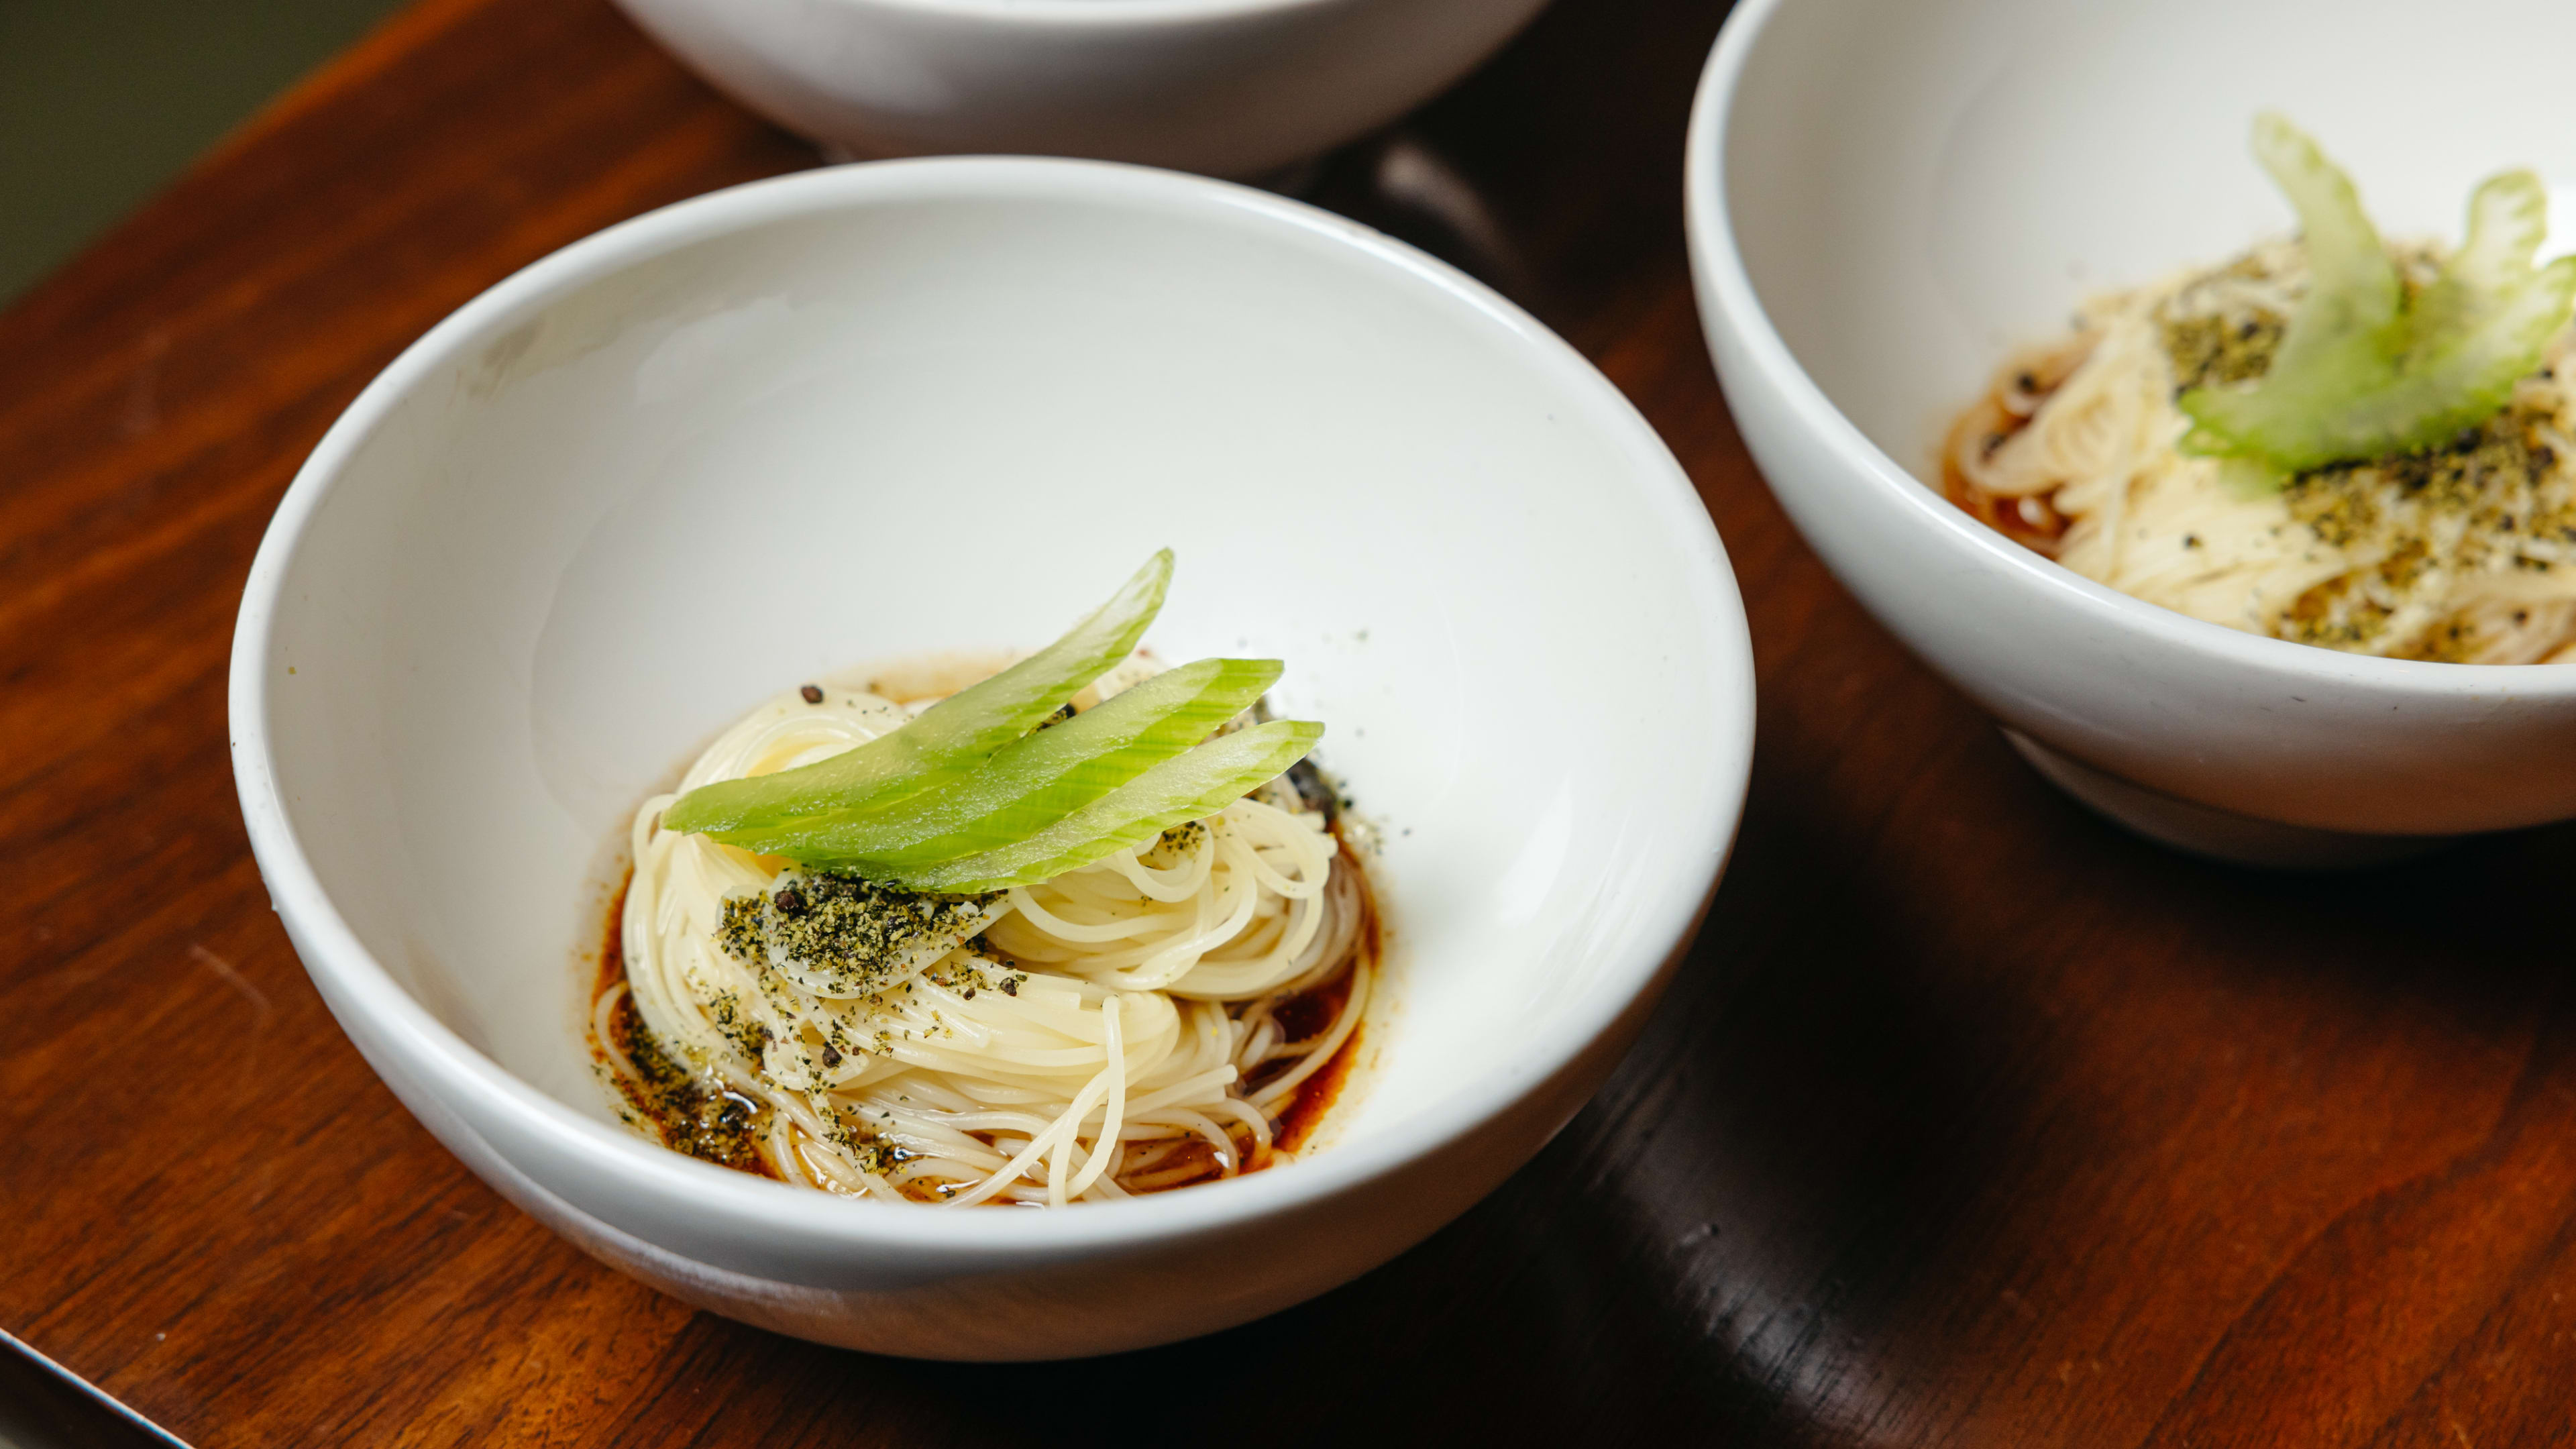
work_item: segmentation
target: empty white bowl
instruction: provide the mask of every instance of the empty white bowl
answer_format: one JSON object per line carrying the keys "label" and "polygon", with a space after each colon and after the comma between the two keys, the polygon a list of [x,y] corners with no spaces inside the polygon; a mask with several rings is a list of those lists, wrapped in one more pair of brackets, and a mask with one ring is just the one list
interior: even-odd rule
{"label": "empty white bowl", "polygon": [[1771,486],[1811,545],[1884,625],[2002,722],[2043,771],[2093,805],[2151,835],[2225,858],[2280,864],[2357,863],[2444,837],[2576,816],[2576,666],[2465,666],[2357,657],[2241,633],[2150,606],[2080,577],[1984,528],[1937,494],[1934,456],[1942,431],[2016,344],[2058,336],[2082,295],[2230,256],[2293,220],[2246,150],[2253,114],[2283,110],[2348,165],[2387,232],[2455,237],[2474,181],[2510,166],[2534,166],[2576,219],[2576,109],[2561,59],[2576,48],[2576,7],[2465,0],[2439,11],[2393,0],[1747,0],[1729,19],[1706,71],[1692,124],[1686,184],[1692,255],[1707,337],[1740,428]]}
{"label": "empty white bowl", "polygon": [[[1658,437],[1588,363],[1510,304],[1440,263],[1323,212],[1224,183],[1097,163],[983,159],[845,166],[712,194],[618,226],[515,275],[440,324],[374,381],[326,436],[282,503],[249,580],[232,665],[233,754],[251,838],[273,898],[317,986],[359,1049],[417,1116],[495,1188],[599,1257],[697,1305],[825,1342],[926,1357],[1023,1358],[1120,1350],[1229,1326],[1360,1274],[1435,1229],[1523,1163],[1589,1095],[1631,1039],[1710,892],[1738,819],[1753,729],[1748,641],[1730,573],[1704,511]],[[612,1122],[580,1039],[585,980],[630,811],[723,725],[777,689],[834,668],[932,650],[1040,644],[1165,543],[1178,549],[1178,581],[1148,643],[1171,657],[1250,652],[1287,660],[1280,702],[1331,727],[1322,753],[1388,838],[1377,876],[1393,926],[1391,995],[1371,1024],[1372,1076],[1310,1161],[1134,1202],[1044,1210],[907,1208],[794,1189],[662,1150]]]}
{"label": "empty white bowl", "polygon": [[719,88],[787,128],[856,156],[978,152],[1090,156],[1232,176],[1251,176],[1311,156],[1391,120],[1449,86],[1520,29],[1546,0],[618,0],[641,26]]}

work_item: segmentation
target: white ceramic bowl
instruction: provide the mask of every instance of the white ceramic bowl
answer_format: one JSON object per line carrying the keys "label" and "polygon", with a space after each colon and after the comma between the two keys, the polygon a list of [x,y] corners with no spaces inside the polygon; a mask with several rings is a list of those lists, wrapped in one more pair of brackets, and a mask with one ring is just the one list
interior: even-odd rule
{"label": "white ceramic bowl", "polygon": [[1546,0],[618,0],[639,24],[712,83],[783,126],[857,156],[992,152],[1087,156],[1168,166],[1226,176],[1251,176],[1313,155],[1393,119],[1450,85],[1516,33]]}
{"label": "white ceramic bowl", "polygon": [[[1589,364],[1512,305],[1440,263],[1321,211],[1219,182],[1097,163],[981,159],[848,166],[725,191],[629,222],[539,262],[458,311],[398,359],[337,422],[291,488],[256,560],[240,618],[231,678],[234,760],[253,847],[297,950],[349,1036],[417,1117],[498,1190],[599,1257],[692,1302],[777,1330],[887,1353],[1020,1359],[1124,1349],[1228,1326],[1333,1287],[1420,1239],[1518,1168],[1583,1103],[1629,1042],[1704,905],[1738,821],[1752,731],[1750,655],[1733,579],[1703,509],[1658,437]],[[1288,660],[1282,703],[1331,725],[1323,755],[1390,835],[1379,875],[1394,927],[1392,1011],[1374,1023],[1376,1076],[1308,1162],[1144,1201],[1043,1212],[859,1204],[723,1170],[650,1145],[610,1122],[578,1036],[579,978],[632,808],[723,725],[777,688],[831,668],[928,650],[1041,643],[1164,543],[1178,549],[1178,581],[1149,642],[1176,657],[1243,650]]]}
{"label": "white ceramic bowl", "polygon": [[1741,431],[1784,507],[1837,575],[1890,630],[2006,725],[2051,778],[2149,834],[2231,858],[2291,864],[2366,860],[2432,838],[2576,816],[2576,666],[2476,667],[2361,658],[2248,635],[2149,606],[2081,578],[1981,527],[1926,485],[1941,430],[2016,343],[2056,336],[2081,295],[2234,253],[2292,220],[2246,151],[2250,117],[2265,107],[2287,112],[2349,166],[2387,231],[2455,236],[2472,183],[2511,164],[2537,167],[2576,222],[2576,104],[2562,62],[2576,47],[2576,7],[2466,0],[2432,11],[2401,0],[1745,0],[1728,21],[1706,72],[1692,125],[1686,184],[1692,255],[1709,342]]}

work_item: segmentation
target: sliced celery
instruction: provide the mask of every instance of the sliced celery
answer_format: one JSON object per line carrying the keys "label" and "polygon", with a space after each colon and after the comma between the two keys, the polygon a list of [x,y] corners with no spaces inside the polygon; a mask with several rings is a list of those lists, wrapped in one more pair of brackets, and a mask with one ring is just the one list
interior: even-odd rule
{"label": "sliced celery", "polygon": [[1028,731],[1084,687],[1129,655],[1164,603],[1174,558],[1167,548],[1148,561],[1113,598],[1050,646],[985,681],[952,695],[894,732],[798,770],[711,784],[689,792],[664,812],[663,827],[680,832],[738,831],[798,816],[888,804],[955,778]]}
{"label": "sliced celery", "polygon": [[2482,183],[2471,197],[2466,235],[2436,281],[2415,301],[2415,346],[2441,346],[2470,335],[2489,317],[2498,298],[2524,284],[2532,274],[2532,260],[2547,234],[2547,198],[2544,186],[2533,172],[2521,170],[2501,174]]}
{"label": "sliced celery", "polygon": [[1206,739],[1211,732],[1252,705],[1281,674],[1279,661],[1207,659],[1160,674],[1073,718],[1024,736],[998,751],[982,766],[943,785],[876,809],[795,818],[766,826],[714,833],[715,838],[756,851],[799,859],[863,862],[870,878],[885,879],[885,869],[931,864],[1004,847],[1052,824]]}
{"label": "sliced celery", "polygon": [[2363,460],[2433,447],[2492,416],[2508,402],[2515,383],[2537,367],[2549,337],[2566,322],[2576,295],[2576,257],[2536,269],[2532,261],[2545,232],[2545,193],[2530,172],[2507,173],[2483,183],[2471,200],[2467,236],[2432,284],[2409,307],[2398,274],[2347,177],[2307,138],[2280,117],[2266,114],[2255,123],[2254,152],[2297,209],[2309,254],[2311,281],[2267,373],[2249,385],[2195,388],[2177,401],[2195,425],[2183,445],[2194,453],[2254,460],[2283,475],[2340,461]]}
{"label": "sliced celery", "polygon": [[2268,113],[2257,118],[2253,134],[2254,154],[2294,206],[2306,246],[2311,283],[2285,334],[2267,376],[2279,376],[2285,366],[2293,376],[2343,358],[2360,343],[2372,343],[2398,316],[2404,302],[2403,286],[2383,240],[2363,208],[2353,182],[2310,139],[2281,116]]}
{"label": "sliced celery", "polygon": [[1146,840],[1173,824],[1214,814],[1297,763],[1323,733],[1322,724],[1268,721],[1209,741],[1209,734],[1253,705],[1282,672],[1278,661],[1210,659],[1169,671],[1059,723],[1046,719],[1071,696],[1128,655],[1162,603],[1173,563],[1168,549],[1149,562],[1116,598],[1042,653],[943,702],[887,736],[810,767],[693,790],[664,812],[663,825],[884,886],[944,894],[976,893],[1041,880]]}
{"label": "sliced celery", "polygon": [[948,893],[978,892],[1036,883],[1147,841],[1173,825],[1210,816],[1282,773],[1309,753],[1325,729],[1319,722],[1274,721],[1227,734],[1162,763],[1059,820],[1001,848],[934,865],[862,869],[859,874],[918,890]]}

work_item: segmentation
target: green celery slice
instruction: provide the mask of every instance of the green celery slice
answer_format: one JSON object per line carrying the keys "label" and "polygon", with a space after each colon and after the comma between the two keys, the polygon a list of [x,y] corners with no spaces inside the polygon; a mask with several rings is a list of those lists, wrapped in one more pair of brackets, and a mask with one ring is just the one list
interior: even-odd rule
{"label": "green celery slice", "polygon": [[715,833],[714,838],[765,854],[866,861],[874,879],[886,868],[928,865],[1004,847],[1050,825],[1206,739],[1211,732],[1253,704],[1278,679],[1283,667],[1275,660],[1206,659],[1165,672],[1073,718],[1027,735],[994,754],[986,764],[943,785],[880,808],[784,821],[772,826]]}
{"label": "green celery slice", "polygon": [[2188,452],[2255,460],[2278,474],[2435,447],[2502,409],[2516,382],[2536,368],[2550,336],[2565,323],[2576,296],[2576,257],[2535,269],[2532,261],[2545,232],[2546,192],[2529,172],[2506,173],[2483,183],[2471,199],[2467,237],[2430,287],[2407,308],[2400,279],[2348,178],[2306,137],[2277,115],[2256,121],[2254,152],[2297,208],[2313,277],[2266,375],[2250,385],[2194,389],[2177,401],[2195,425],[2183,444]]}
{"label": "green celery slice", "polygon": [[2401,392],[2381,405],[2383,412],[2396,412],[2411,404],[2427,416],[2399,448],[2417,448],[2434,445],[2502,409],[2518,381],[2537,366],[2549,340],[2576,303],[2576,257],[2561,258],[2544,269],[2532,264],[2547,231],[2547,196],[2537,175],[2519,170],[2489,179],[2472,195],[2466,237],[2412,309],[2410,348],[2399,364]]}
{"label": "green celery slice", "polygon": [[2294,206],[2305,239],[2311,282],[2291,321],[2267,377],[2287,370],[2296,376],[2311,367],[2335,365],[2362,343],[2375,352],[2381,332],[2397,318],[2405,300],[2398,272],[2348,176],[2309,138],[2281,116],[2268,113],[2257,118],[2253,136],[2254,154]]}
{"label": "green celery slice", "polygon": [[2536,368],[2550,336],[2566,323],[2576,292],[2576,259],[2568,257],[2535,274],[2535,281],[2495,301],[2471,331],[2440,349],[2420,351],[2412,367],[2370,391],[2344,400],[2332,418],[2311,428],[2295,451],[2276,455],[2282,464],[2295,470],[2348,459],[2367,459],[2434,448],[2495,415],[2508,403],[2517,382]]}
{"label": "green celery slice", "polygon": [[1147,841],[1171,826],[1213,815],[1285,771],[1309,753],[1324,732],[1323,724],[1305,721],[1274,721],[1230,733],[1164,762],[1051,825],[1002,848],[934,865],[863,870],[862,875],[919,890],[949,893],[980,892],[1036,883]]}
{"label": "green celery slice", "polygon": [[2254,122],[2253,153],[2295,208],[2308,252],[2311,281],[2264,376],[2250,385],[2196,388],[2178,400],[2178,407],[2197,424],[2183,444],[2187,451],[2258,458],[2284,472],[2334,459],[2306,460],[2325,446],[2319,435],[2332,425],[2340,402],[2376,387],[2392,369],[2399,340],[2392,336],[2404,299],[2400,279],[2350,180],[2310,139],[2277,114],[2265,113]]}
{"label": "green celery slice", "polygon": [[1112,598],[1048,648],[941,702],[893,732],[812,765],[758,777],[712,783],[688,793],[663,812],[663,827],[680,832],[738,831],[799,816],[888,804],[957,777],[1024,734],[1076,693],[1129,655],[1164,603],[1173,567],[1173,552],[1167,548],[1154,555]]}
{"label": "green celery slice", "polygon": [[2547,191],[2534,172],[2518,170],[2487,179],[2471,196],[2466,236],[2435,282],[2416,300],[2414,324],[2416,349],[2440,348],[2472,333],[2492,311],[2497,297],[2524,283],[2532,273],[2532,261],[2547,233]]}

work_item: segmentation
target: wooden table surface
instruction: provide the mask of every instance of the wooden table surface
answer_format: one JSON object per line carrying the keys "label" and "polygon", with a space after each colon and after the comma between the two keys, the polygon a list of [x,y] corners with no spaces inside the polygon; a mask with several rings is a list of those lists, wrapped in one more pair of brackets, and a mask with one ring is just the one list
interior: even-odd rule
{"label": "wooden table surface", "polygon": [[[2562,937],[2576,832],[2495,837],[2402,868],[2322,881],[2228,872],[2141,845],[2078,811],[2023,769],[1990,726],[1863,616],[1794,536],[1745,458],[1707,366],[1686,282],[1678,208],[1681,124],[1722,0],[1585,0],[1561,5],[1502,58],[1411,124],[1482,193],[1513,255],[1487,266],[1633,396],[1688,466],[1730,549],[1750,606],[1760,673],[1760,743],[1742,844],[1697,947],[1632,1057],[1574,1126],[1492,1198],[1410,1255],[1315,1303],[1203,1341],[1108,1360],[998,1368],[917,1364],[822,1349],[691,1311],[590,1261],[482,1188],[402,1111],[337,1032],[268,910],[237,816],[225,747],[224,672],[237,593],[274,501],[331,418],[402,345],[507,271],[629,214],[816,159],[687,78],[599,0],[428,0],[305,85],[0,321],[0,1313],[4,1325],[198,1444],[986,1444],[1150,1440],[1838,1444],[2557,1444],[2576,1433],[2576,1038]],[[1314,182],[1326,199],[1395,216],[1347,158]]]}

